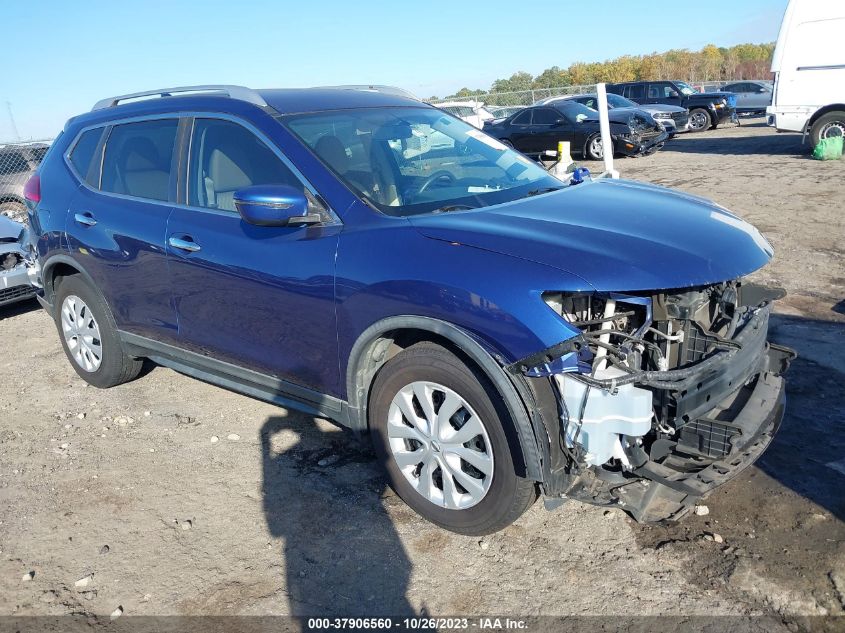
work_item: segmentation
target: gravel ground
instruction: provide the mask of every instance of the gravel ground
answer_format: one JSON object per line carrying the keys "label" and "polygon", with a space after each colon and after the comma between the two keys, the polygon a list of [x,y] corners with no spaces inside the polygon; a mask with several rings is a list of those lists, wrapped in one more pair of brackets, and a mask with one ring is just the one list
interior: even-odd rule
{"label": "gravel ground", "polygon": [[106,619],[119,608],[125,615],[264,614],[374,615],[381,613],[556,615],[769,615],[766,631],[831,627],[838,623],[802,616],[843,614],[845,603],[845,435],[845,271],[842,190],[845,162],[818,163],[802,154],[799,135],[778,135],[753,119],[742,125],[676,139],[654,156],[617,162],[623,175],[711,197],[757,225],[777,249],[774,261],[754,277],[785,286],[790,294],[776,308],[772,336],[801,354],[789,372],[789,411],[780,434],[760,463],[707,499],[709,513],[666,526],[638,525],[621,513],[571,502],[550,513],[538,502],[512,527],[484,539],[455,536],[422,521],[386,488],[371,451],[329,423],[277,408],[151,365],[136,381],[105,391],[85,386],[63,356],[53,322],[33,303],[0,310],[0,615],[80,615]]}

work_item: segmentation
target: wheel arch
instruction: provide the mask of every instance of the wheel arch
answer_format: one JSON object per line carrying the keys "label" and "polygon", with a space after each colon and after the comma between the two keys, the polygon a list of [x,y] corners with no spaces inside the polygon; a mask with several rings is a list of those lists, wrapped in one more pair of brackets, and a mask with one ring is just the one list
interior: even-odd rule
{"label": "wheel arch", "polygon": [[55,296],[55,282],[60,277],[79,274],[96,290],[97,286],[92,277],[77,261],[67,255],[58,254],[49,258],[43,266],[41,276],[44,289],[45,298],[49,304],[53,305]]}
{"label": "wheel arch", "polygon": [[473,365],[485,375],[501,395],[516,428],[522,463],[517,465],[527,477],[537,481],[542,481],[542,466],[537,439],[538,435],[528,411],[526,397],[504,370],[507,361],[490,345],[455,325],[435,318],[405,315],[386,318],[370,326],[357,339],[350,352],[346,372],[348,408],[348,424],[357,431],[368,431],[368,404],[371,387],[378,371],[388,360],[410,345],[425,341],[440,344]]}
{"label": "wheel arch", "polygon": [[821,117],[831,112],[840,111],[845,112],[845,103],[838,103],[836,104],[830,104],[818,109],[808,120],[807,127],[808,129]]}

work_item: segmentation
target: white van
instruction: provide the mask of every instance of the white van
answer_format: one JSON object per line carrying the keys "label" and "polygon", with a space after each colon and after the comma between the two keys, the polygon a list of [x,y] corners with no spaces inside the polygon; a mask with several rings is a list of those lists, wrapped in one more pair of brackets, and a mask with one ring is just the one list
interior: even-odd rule
{"label": "white van", "polygon": [[775,76],[774,92],[771,106],[766,108],[768,125],[775,127],[780,131],[790,131],[810,134],[813,146],[821,139],[833,136],[845,136],[845,0],[790,0],[785,13],[774,52],[771,70]]}

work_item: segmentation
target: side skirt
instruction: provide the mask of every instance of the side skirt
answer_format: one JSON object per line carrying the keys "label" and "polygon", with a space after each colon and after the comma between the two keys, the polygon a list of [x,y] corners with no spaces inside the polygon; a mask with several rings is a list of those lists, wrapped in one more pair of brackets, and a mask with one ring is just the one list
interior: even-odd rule
{"label": "side skirt", "polygon": [[348,427],[349,423],[347,402],[276,377],[261,373],[154,340],[124,331],[119,331],[120,338],[130,354],[147,358],[154,362],[203,381],[286,408],[293,409],[314,416],[326,418]]}

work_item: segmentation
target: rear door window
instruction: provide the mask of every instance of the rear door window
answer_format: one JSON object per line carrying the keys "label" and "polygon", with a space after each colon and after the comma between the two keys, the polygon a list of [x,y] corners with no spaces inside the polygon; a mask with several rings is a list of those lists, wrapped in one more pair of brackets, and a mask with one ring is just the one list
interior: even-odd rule
{"label": "rear door window", "polygon": [[178,124],[178,118],[168,118],[115,125],[107,139],[103,161],[101,187],[103,191],[166,202],[169,198],[172,162]]}
{"label": "rear door window", "polygon": [[530,125],[531,121],[531,110],[527,109],[518,114],[511,122],[512,125]]}
{"label": "rear door window", "polygon": [[633,101],[641,100],[645,98],[645,86],[641,84],[634,85],[630,85],[625,87],[623,95],[627,98]]}
{"label": "rear door window", "polygon": [[98,161],[94,161],[93,158],[102,136],[103,128],[96,128],[85,131],[81,134],[70,153],[69,159],[78,177],[93,186],[97,187],[97,176],[99,169]]}
{"label": "rear door window", "polygon": [[534,110],[532,124],[535,125],[544,125],[548,126],[552,125],[562,117],[556,110],[549,108],[539,108]]}

